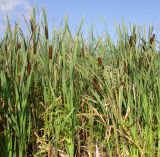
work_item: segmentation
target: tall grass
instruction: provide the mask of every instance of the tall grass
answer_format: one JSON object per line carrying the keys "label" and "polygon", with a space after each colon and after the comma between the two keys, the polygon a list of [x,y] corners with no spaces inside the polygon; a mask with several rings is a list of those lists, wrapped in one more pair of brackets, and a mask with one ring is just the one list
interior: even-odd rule
{"label": "tall grass", "polygon": [[75,157],[87,156],[91,157],[106,156],[115,157],[126,156],[160,156],[160,56],[158,50],[158,42],[153,31],[153,27],[149,27],[148,38],[138,26],[132,25],[130,35],[124,23],[117,28],[117,33],[118,39],[116,44],[106,32],[104,37],[95,37],[92,31],[88,40],[85,39],[81,30],[82,22],[74,37],[71,32],[68,25],[67,18],[64,21],[64,27],[57,29],[54,28],[52,33],[49,33],[46,12],[42,10],[43,16],[43,20],[36,22],[36,10],[33,7],[33,13],[27,25],[30,33],[28,39],[23,33],[19,25],[15,25],[14,29],[10,26],[9,21],[4,35],[0,42],[0,146],[0,156],[5,157],[17,157],[32,156],[36,157],[45,156],[62,156]]}

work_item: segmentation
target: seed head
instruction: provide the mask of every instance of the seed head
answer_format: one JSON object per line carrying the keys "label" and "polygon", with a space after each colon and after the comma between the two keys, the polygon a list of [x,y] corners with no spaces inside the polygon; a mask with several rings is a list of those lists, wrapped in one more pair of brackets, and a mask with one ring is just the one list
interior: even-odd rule
{"label": "seed head", "polygon": [[133,44],[133,36],[131,35],[129,40],[129,44],[131,48]]}
{"label": "seed head", "polygon": [[136,44],[136,34],[134,34],[130,36],[129,43],[130,47],[131,47]]}
{"label": "seed head", "polygon": [[49,59],[52,59],[52,55],[53,51],[52,45],[49,46],[49,51],[48,56],[49,54]]}
{"label": "seed head", "polygon": [[21,49],[21,43],[17,43],[17,50],[20,49]]}
{"label": "seed head", "polygon": [[28,61],[27,67],[27,71],[28,77],[30,75],[31,69],[31,64],[29,60]]}
{"label": "seed head", "polygon": [[5,48],[6,54],[8,52],[7,45],[5,43]]}
{"label": "seed head", "polygon": [[155,39],[155,35],[154,33],[152,37],[150,37],[150,45],[152,45],[154,43]]}
{"label": "seed head", "polygon": [[48,29],[46,25],[45,27],[45,36],[48,41],[49,38]]}
{"label": "seed head", "polygon": [[34,43],[33,46],[33,54],[36,54],[36,48],[37,50],[36,46],[36,43]]}
{"label": "seed head", "polygon": [[101,66],[102,64],[102,58],[100,57],[98,57],[98,65]]}

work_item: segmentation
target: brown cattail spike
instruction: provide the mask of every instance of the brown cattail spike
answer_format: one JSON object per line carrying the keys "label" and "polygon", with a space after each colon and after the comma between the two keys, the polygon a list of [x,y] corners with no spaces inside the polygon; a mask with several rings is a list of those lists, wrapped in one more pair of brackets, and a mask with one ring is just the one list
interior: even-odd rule
{"label": "brown cattail spike", "polygon": [[152,37],[150,37],[150,45],[152,45],[154,43],[155,39],[155,35],[154,33]]}
{"label": "brown cattail spike", "polygon": [[36,54],[36,43],[34,41],[33,48],[33,54]]}
{"label": "brown cattail spike", "polygon": [[45,27],[45,36],[48,41],[49,38],[48,29],[46,25]]}
{"label": "brown cattail spike", "polygon": [[7,54],[8,50],[7,45],[5,43],[5,51]]}
{"label": "brown cattail spike", "polygon": [[51,45],[49,47],[49,53],[48,56],[49,54],[49,59],[52,59],[53,49]]}
{"label": "brown cattail spike", "polygon": [[134,34],[130,36],[129,43],[130,47],[131,47],[136,44],[136,34]]}
{"label": "brown cattail spike", "polygon": [[131,48],[133,44],[133,36],[131,35],[129,40],[129,44]]}
{"label": "brown cattail spike", "polygon": [[17,50],[20,49],[21,49],[21,43],[17,43]]}
{"label": "brown cattail spike", "polygon": [[31,64],[29,60],[28,61],[27,67],[27,71],[28,77],[30,75],[31,69]]}
{"label": "brown cattail spike", "polygon": [[102,58],[100,57],[98,57],[98,65],[101,66],[102,64]]}

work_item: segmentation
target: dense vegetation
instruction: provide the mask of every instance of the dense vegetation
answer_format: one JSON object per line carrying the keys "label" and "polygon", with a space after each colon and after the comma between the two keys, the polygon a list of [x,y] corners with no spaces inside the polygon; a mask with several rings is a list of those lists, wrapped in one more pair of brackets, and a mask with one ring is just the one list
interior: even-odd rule
{"label": "dense vegetation", "polygon": [[51,157],[54,156],[83,157],[102,156],[117,157],[160,156],[160,55],[158,51],[158,42],[153,31],[153,26],[149,28],[148,35],[139,27],[132,24],[130,34],[124,25],[118,27],[117,32],[118,41],[115,43],[106,32],[104,37],[95,37],[91,31],[89,39],[85,39],[81,31],[82,23],[73,37],[66,20],[63,27],[58,29],[53,29],[53,33],[49,34],[46,15],[43,9],[44,18],[39,22],[36,21],[35,9],[33,9],[33,13],[27,26],[31,36],[28,38],[24,35],[19,25],[16,24],[12,31],[8,19],[8,24],[4,36],[0,42],[0,157],[19,157],[32,156],[36,157],[45,156]]}

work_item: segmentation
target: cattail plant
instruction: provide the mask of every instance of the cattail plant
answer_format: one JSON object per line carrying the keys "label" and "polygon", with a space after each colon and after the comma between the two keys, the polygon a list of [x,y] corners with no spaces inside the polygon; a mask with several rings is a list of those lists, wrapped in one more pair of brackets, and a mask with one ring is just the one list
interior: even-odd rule
{"label": "cattail plant", "polygon": [[33,50],[32,48],[33,52],[34,56],[35,55],[37,50],[37,46],[34,40],[33,42]]}
{"label": "cattail plant", "polygon": [[134,25],[129,36],[127,28],[124,24],[117,29],[118,41],[116,44],[109,35],[104,37],[94,36],[93,28],[88,39],[84,39],[81,32],[82,22],[74,37],[70,29],[66,18],[64,22],[64,27],[55,29],[51,35],[48,25],[45,10],[43,9],[43,17],[41,21],[36,21],[36,11],[34,7],[29,21],[26,20],[29,32],[29,40],[20,27],[16,26],[13,32],[8,17],[5,36],[0,41],[0,145],[0,156],[5,157],[46,156],[51,157],[66,156],[70,157],[93,156],[94,153],[99,156],[134,156],[160,156],[160,111],[159,107],[160,101],[160,55],[156,46],[153,49],[156,40],[156,34],[152,34],[153,29],[149,30],[147,43],[145,36],[147,33],[142,31],[139,27]]}
{"label": "cattail plant", "polygon": [[28,58],[27,65],[27,74],[29,77],[31,70],[31,63],[29,59]]}
{"label": "cattail plant", "polygon": [[155,41],[155,35],[154,33],[152,37],[150,37],[150,42],[149,40],[150,46],[150,47],[153,46],[153,45]]}
{"label": "cattail plant", "polygon": [[100,57],[98,57],[98,65],[101,66],[103,62],[102,63],[102,58]]}
{"label": "cattail plant", "polygon": [[52,59],[53,51],[52,45],[49,45],[49,52],[48,53],[49,59]]}
{"label": "cattail plant", "polygon": [[20,48],[21,50],[21,43],[18,42],[16,47],[18,51]]}
{"label": "cattail plant", "polygon": [[46,25],[45,26],[45,35],[47,41],[49,38],[48,29]]}
{"label": "cattail plant", "polygon": [[132,35],[131,35],[129,39],[129,43],[130,47],[134,46],[136,43],[136,34]]}

